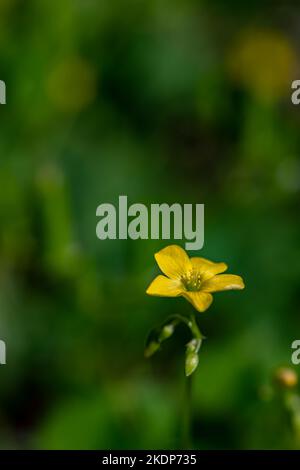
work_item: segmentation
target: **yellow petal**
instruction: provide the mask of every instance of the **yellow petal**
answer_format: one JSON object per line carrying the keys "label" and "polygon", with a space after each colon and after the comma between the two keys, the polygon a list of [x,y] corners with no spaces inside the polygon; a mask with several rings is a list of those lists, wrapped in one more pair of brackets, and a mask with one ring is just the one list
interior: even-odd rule
{"label": "yellow petal", "polygon": [[205,292],[199,291],[195,292],[186,292],[182,294],[194,307],[194,308],[200,312],[204,312],[211,304],[213,300],[213,298],[211,294]]}
{"label": "yellow petal", "polygon": [[181,295],[184,289],[180,281],[178,280],[170,279],[162,275],[160,275],[155,278],[147,289],[146,293],[153,296],[158,296],[175,297]]}
{"label": "yellow petal", "polygon": [[190,260],[192,264],[194,269],[198,271],[201,275],[201,281],[205,281],[211,278],[217,274],[221,273],[227,270],[228,266],[224,263],[223,262],[217,263],[215,263],[211,261],[204,258],[196,257],[194,257]]}
{"label": "yellow petal", "polygon": [[226,274],[217,275],[207,280],[201,285],[201,289],[206,292],[215,292],[227,290],[239,289],[243,289],[245,286],[243,280],[240,276],[236,275]]}
{"label": "yellow petal", "polygon": [[161,250],[155,254],[155,258],[161,271],[167,276],[172,279],[179,279],[188,271],[192,268],[192,266],[189,258],[185,251],[179,246],[175,245],[171,245]]}

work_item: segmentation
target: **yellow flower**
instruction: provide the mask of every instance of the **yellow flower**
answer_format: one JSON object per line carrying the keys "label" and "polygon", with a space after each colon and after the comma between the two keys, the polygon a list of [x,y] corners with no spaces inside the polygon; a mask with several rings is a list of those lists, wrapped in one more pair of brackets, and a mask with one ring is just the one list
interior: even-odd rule
{"label": "yellow flower", "polygon": [[243,280],[240,276],[228,274],[220,274],[227,270],[227,265],[224,263],[215,263],[206,259],[198,257],[189,258],[184,249],[176,245],[170,245],[155,254],[155,258],[161,270],[165,275],[160,275],[156,277],[147,289],[146,293],[153,296],[174,297],[182,296],[188,300],[198,312],[204,312],[211,304],[213,300],[211,293],[227,290],[237,289],[241,289],[245,288]]}

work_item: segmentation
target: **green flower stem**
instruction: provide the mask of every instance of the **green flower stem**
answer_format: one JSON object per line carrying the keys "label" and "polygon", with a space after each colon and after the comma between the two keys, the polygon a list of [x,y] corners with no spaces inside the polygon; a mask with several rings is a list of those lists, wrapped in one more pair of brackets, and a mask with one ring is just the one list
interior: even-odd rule
{"label": "green flower stem", "polygon": [[290,422],[292,430],[293,438],[293,442],[295,449],[299,449],[300,439],[300,396],[292,390],[285,390],[283,394],[283,401],[290,418]]}
{"label": "green flower stem", "polygon": [[187,355],[186,364],[185,393],[183,412],[183,448],[187,450],[191,449],[192,442],[191,438],[192,430],[192,374],[197,367],[198,363],[198,353],[203,339],[205,338],[202,334],[200,330],[196,321],[195,315],[193,313],[187,318],[185,317],[184,321],[192,332],[192,340],[188,343],[186,357]]}
{"label": "green flower stem", "polygon": [[192,405],[192,376],[185,376],[185,391],[183,411],[183,433],[182,442],[184,450],[191,450],[191,439]]}
{"label": "green flower stem", "polygon": [[145,356],[149,357],[156,353],[160,348],[162,343],[172,336],[177,326],[182,323],[188,328],[191,333],[191,340],[186,344],[185,361],[185,393],[183,407],[182,445],[185,450],[191,448],[191,431],[192,409],[192,379],[191,377],[197,368],[199,360],[199,351],[204,337],[199,328],[194,314],[193,313],[189,316],[186,316],[178,314],[173,315],[166,320],[160,327],[152,330],[148,336],[145,349]]}
{"label": "green flower stem", "polygon": [[174,315],[174,318],[178,319],[178,322],[182,322],[186,324],[191,331],[194,339],[202,340],[206,338],[205,337],[201,332],[196,321],[195,315],[193,313],[188,317],[178,314]]}
{"label": "green flower stem", "polygon": [[205,339],[204,334],[203,336],[199,328],[194,314],[191,314],[190,319],[189,317],[188,325],[195,339],[201,340]]}

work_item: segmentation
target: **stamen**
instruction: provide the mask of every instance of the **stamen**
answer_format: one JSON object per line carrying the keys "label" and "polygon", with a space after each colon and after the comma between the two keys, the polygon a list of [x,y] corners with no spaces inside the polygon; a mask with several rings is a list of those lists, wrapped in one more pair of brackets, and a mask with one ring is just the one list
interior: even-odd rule
{"label": "stamen", "polygon": [[201,286],[201,274],[194,270],[192,270],[188,272],[182,277],[182,281],[184,285],[188,291],[199,291]]}

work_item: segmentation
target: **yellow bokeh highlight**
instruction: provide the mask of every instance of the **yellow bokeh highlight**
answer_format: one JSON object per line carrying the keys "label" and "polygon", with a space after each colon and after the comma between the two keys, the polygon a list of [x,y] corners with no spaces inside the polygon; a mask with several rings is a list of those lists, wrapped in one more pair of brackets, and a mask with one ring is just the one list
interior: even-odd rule
{"label": "yellow bokeh highlight", "polygon": [[229,70],[232,77],[236,82],[243,86],[258,98],[264,101],[276,101],[290,93],[291,82],[295,79],[295,74],[297,62],[295,50],[289,40],[279,32],[270,30],[255,30],[245,32],[241,35],[232,49],[229,58]]}
{"label": "yellow bokeh highlight", "polygon": [[47,80],[46,85],[47,94],[54,107],[63,112],[70,113],[74,113],[80,111],[93,102],[96,96],[96,74],[94,69],[90,63],[78,57],[71,57],[59,63],[54,67]]}

